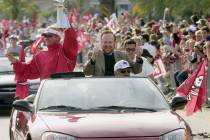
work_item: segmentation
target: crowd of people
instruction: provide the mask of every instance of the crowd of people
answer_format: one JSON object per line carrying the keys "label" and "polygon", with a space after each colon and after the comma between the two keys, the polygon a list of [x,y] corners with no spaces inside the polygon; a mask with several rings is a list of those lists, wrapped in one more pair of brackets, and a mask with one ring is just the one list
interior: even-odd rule
{"label": "crowd of people", "polygon": [[[146,23],[143,18],[135,18],[134,20],[124,14],[117,18],[115,14],[114,14],[109,18],[102,19],[98,17],[91,18],[84,23],[72,23],[71,29],[62,29],[50,26],[40,34],[44,39],[44,46],[48,47],[46,51],[39,50],[38,52],[31,54],[33,57],[31,61],[27,63],[17,59],[14,55],[21,55],[21,49],[20,45],[15,45],[18,40],[18,36],[22,35],[17,33],[8,33],[8,40],[10,41],[11,47],[7,47],[6,55],[13,66],[16,76],[23,80],[39,78],[44,79],[48,78],[52,73],[73,71],[75,67],[81,67],[85,75],[90,76],[141,76],[151,78],[166,93],[166,87],[174,90],[182,84],[195,70],[202,61],[208,62],[206,66],[208,75],[207,78],[210,79],[210,42],[210,31],[209,33],[210,23],[209,19],[199,18],[195,15],[190,16],[189,21],[185,20],[177,22],[157,21],[153,20]],[[206,103],[210,105],[210,81],[207,79],[207,98]]]}

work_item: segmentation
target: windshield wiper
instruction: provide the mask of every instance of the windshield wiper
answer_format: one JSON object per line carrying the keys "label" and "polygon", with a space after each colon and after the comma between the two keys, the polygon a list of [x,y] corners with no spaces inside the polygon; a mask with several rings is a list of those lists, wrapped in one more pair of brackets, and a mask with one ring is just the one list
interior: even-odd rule
{"label": "windshield wiper", "polygon": [[11,71],[0,71],[1,74],[13,74],[15,72]]}
{"label": "windshield wiper", "polygon": [[116,109],[121,111],[124,110],[129,110],[140,111],[144,111],[157,112],[157,110],[149,108],[144,108],[134,107],[120,106],[102,106],[100,107],[96,107],[99,109]]}
{"label": "windshield wiper", "polygon": [[74,111],[81,110],[83,109],[71,106],[60,105],[56,106],[50,106],[39,109],[40,110],[73,110]]}

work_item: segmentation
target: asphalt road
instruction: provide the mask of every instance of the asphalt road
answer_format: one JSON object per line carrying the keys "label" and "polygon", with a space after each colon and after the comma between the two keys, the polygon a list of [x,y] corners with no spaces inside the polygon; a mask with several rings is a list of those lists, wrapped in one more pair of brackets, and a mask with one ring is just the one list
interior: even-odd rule
{"label": "asphalt road", "polygon": [[[198,134],[202,134],[202,133],[206,132],[210,134],[210,109],[205,109],[201,112],[199,112],[190,117],[186,116],[184,111],[177,111],[188,123],[191,127],[194,135],[195,134],[197,135],[194,138],[194,140],[210,140],[210,138],[205,138],[201,135],[200,137]],[[10,112],[8,111],[0,111],[0,140],[9,140],[9,120]]]}

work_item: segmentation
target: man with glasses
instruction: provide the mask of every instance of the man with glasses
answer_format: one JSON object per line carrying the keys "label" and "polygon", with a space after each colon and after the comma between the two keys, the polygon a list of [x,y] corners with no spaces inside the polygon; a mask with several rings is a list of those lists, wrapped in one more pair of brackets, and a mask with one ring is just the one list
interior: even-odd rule
{"label": "man with glasses", "polygon": [[13,64],[13,68],[16,75],[18,75],[24,79],[35,79],[40,78],[41,80],[44,79],[49,78],[51,74],[55,73],[66,72],[71,72],[73,71],[76,64],[76,60],[77,56],[78,46],[76,38],[77,36],[75,30],[72,28],[65,29],[64,36],[64,40],[62,45],[61,43],[62,33],[61,31],[64,30],[59,28],[54,25],[53,26],[49,26],[42,35],[45,38],[44,41],[48,49],[49,50],[39,52],[38,54],[34,55],[33,59],[28,63],[24,63],[15,58],[11,53],[7,53],[6,55],[11,63]]}
{"label": "man with glasses", "polygon": [[123,77],[126,76],[124,77],[130,76],[131,68],[130,63],[129,65],[128,61],[124,60],[121,60],[117,62],[114,66],[114,72],[115,76],[119,77]]}
{"label": "man with glasses", "polygon": [[[128,57],[130,57],[128,58],[134,62],[136,61],[136,57],[139,53],[140,56],[143,52],[143,49],[139,47],[137,49],[136,42],[134,40],[130,39],[126,41],[125,44],[124,48]],[[131,76],[139,76],[148,77],[152,78],[153,76],[152,74],[154,73],[154,69],[153,67],[147,59],[143,57],[141,57],[143,61],[142,71],[141,72],[137,74],[131,73]]]}

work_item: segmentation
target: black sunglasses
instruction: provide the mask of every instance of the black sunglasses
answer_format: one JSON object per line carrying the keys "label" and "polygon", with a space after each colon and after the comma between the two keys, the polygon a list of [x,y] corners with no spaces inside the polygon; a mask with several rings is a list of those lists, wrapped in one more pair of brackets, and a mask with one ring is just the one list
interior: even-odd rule
{"label": "black sunglasses", "polygon": [[132,51],[133,52],[137,49],[134,48],[126,48],[127,53],[128,52]]}
{"label": "black sunglasses", "polygon": [[128,69],[121,69],[123,70],[119,70],[121,71],[119,72],[123,74],[127,72],[128,73],[132,72]]}
{"label": "black sunglasses", "polygon": [[48,33],[49,34],[44,34],[42,35],[46,38],[50,38],[54,36],[54,34]]}

